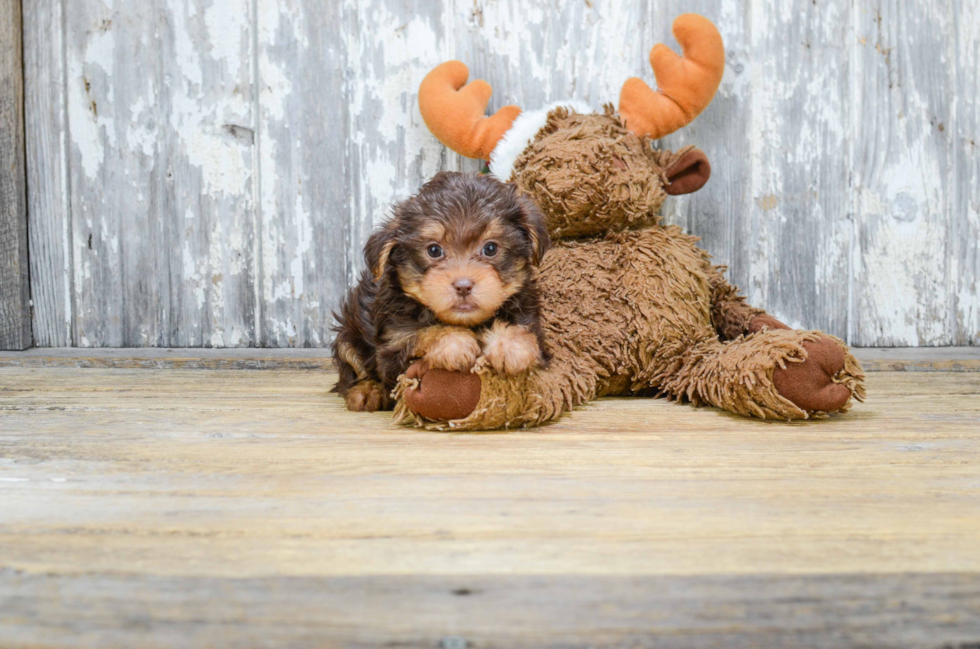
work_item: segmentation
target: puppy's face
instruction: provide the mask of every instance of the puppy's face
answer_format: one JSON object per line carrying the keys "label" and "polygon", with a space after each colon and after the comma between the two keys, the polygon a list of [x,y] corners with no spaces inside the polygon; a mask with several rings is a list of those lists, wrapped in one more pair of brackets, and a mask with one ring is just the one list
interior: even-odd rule
{"label": "puppy's face", "polygon": [[521,289],[526,281],[530,263],[520,232],[501,218],[480,210],[475,206],[472,214],[461,214],[445,220],[434,219],[422,226],[409,251],[407,263],[399,264],[397,272],[403,290],[433,311],[438,319],[444,323],[470,327],[490,319],[505,301]]}
{"label": "puppy's face", "polygon": [[[489,320],[508,299],[523,288],[534,264],[538,262],[549,244],[543,217],[532,203],[518,196],[514,188],[488,177],[444,172],[425,185],[417,196],[397,206],[394,219],[386,227],[388,236],[373,243],[378,247],[377,264],[372,264],[379,279],[386,272],[394,273],[404,293],[431,309],[439,321],[447,324],[471,327]],[[367,252],[369,265],[372,261],[370,241]]]}

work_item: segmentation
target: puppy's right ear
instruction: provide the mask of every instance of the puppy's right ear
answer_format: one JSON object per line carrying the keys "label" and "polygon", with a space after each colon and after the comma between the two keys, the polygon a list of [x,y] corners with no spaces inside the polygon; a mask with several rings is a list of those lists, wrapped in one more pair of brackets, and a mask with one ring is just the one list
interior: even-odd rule
{"label": "puppy's right ear", "polygon": [[545,216],[533,201],[521,195],[518,200],[520,204],[520,226],[528,238],[531,246],[532,254],[532,262],[535,266],[539,265],[542,259],[549,248],[551,243]]}
{"label": "puppy's right ear", "polygon": [[379,281],[384,274],[390,254],[397,244],[396,237],[398,226],[397,219],[393,219],[385,224],[383,228],[373,233],[369,238],[365,246],[364,254],[366,263],[374,277],[375,281]]}

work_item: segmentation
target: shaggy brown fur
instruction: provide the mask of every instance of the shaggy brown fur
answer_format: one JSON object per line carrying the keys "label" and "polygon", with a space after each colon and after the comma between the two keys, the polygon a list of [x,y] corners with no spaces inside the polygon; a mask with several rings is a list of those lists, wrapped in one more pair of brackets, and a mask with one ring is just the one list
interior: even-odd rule
{"label": "shaggy brown fur", "polygon": [[612,116],[611,107],[607,106],[605,115],[583,115],[560,108],[552,112],[546,125],[516,162],[511,180],[536,201],[547,217],[549,230],[553,238],[582,236],[652,225],[658,221],[657,211],[666,196],[662,179],[664,156],[627,130]]}
{"label": "shaggy brown fur", "polygon": [[819,332],[781,329],[762,319],[762,311],[747,305],[696,241],[676,226],[661,226],[657,213],[666,195],[665,189],[687,149],[677,153],[652,151],[649,141],[630,134],[608,108],[602,115],[580,115],[558,108],[518,160],[512,180],[544,210],[552,236],[560,238],[539,270],[543,325],[553,357],[549,368],[511,377],[481,368],[478,400],[470,415],[449,422],[425,415],[440,396],[426,392],[424,372],[415,371],[399,382],[396,418],[432,428],[477,429],[534,425],[553,419],[574,406],[603,395],[657,392],[675,399],[716,406],[740,414],[764,418],[799,419],[825,415],[823,410],[802,408],[777,390],[773,380],[796,381],[805,392],[810,373],[801,382],[783,369],[806,361],[810,349],[840,348],[840,363],[824,381],[848,388],[843,397],[826,406],[837,412],[849,409],[851,396],[863,399],[863,376],[857,363],[838,339]]}
{"label": "shaggy brown fur", "polygon": [[333,349],[340,376],[334,389],[343,395],[349,409],[370,411],[390,407],[390,392],[413,358],[425,358],[432,368],[467,371],[481,359],[481,338],[484,343],[481,363],[505,374],[516,374],[545,363],[548,358],[539,316],[539,300],[533,269],[550,245],[543,216],[534,204],[517,193],[516,188],[486,176],[443,172],[424,186],[416,196],[395,206],[393,219],[371,236],[365,248],[366,272],[341,306]]}

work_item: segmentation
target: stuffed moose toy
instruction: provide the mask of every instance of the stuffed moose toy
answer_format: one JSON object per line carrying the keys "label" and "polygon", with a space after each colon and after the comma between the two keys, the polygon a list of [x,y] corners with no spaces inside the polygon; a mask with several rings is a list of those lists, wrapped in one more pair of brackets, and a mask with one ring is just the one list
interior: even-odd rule
{"label": "stuffed moose toy", "polygon": [[553,420],[577,405],[607,395],[656,394],[762,419],[802,420],[847,411],[853,399],[865,398],[861,367],[840,340],[823,332],[794,330],[748,304],[691,236],[675,226],[662,225],[657,213],[666,196],[693,193],[707,182],[711,169],[705,154],[692,146],[677,152],[655,150],[650,143],[690,123],[711,101],[721,81],[725,60],[721,36],[711,21],[691,13],[676,18],[672,30],[683,51],[682,58],[660,43],[649,56],[660,89],[656,92],[636,77],[622,87],[618,115],[608,104],[600,114],[574,102],[561,102],[530,113],[510,105],[485,118],[492,87],[480,79],[467,84],[468,67],[454,60],[432,69],[419,88],[419,108],[428,127],[443,144],[466,157],[488,159],[491,174],[515,185],[543,211],[554,244],[537,271],[545,338],[552,357],[548,366],[515,376],[499,376],[487,367],[464,373],[430,368],[421,360],[411,366],[395,388],[397,420],[435,429],[467,430],[533,426]]}

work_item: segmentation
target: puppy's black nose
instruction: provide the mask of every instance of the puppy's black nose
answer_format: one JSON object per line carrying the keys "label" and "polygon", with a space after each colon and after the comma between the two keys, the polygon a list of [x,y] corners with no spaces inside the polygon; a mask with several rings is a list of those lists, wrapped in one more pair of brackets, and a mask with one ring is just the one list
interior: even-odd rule
{"label": "puppy's black nose", "polygon": [[468,279],[458,279],[452,284],[457,294],[461,297],[466,297],[471,293],[473,286],[472,280]]}

